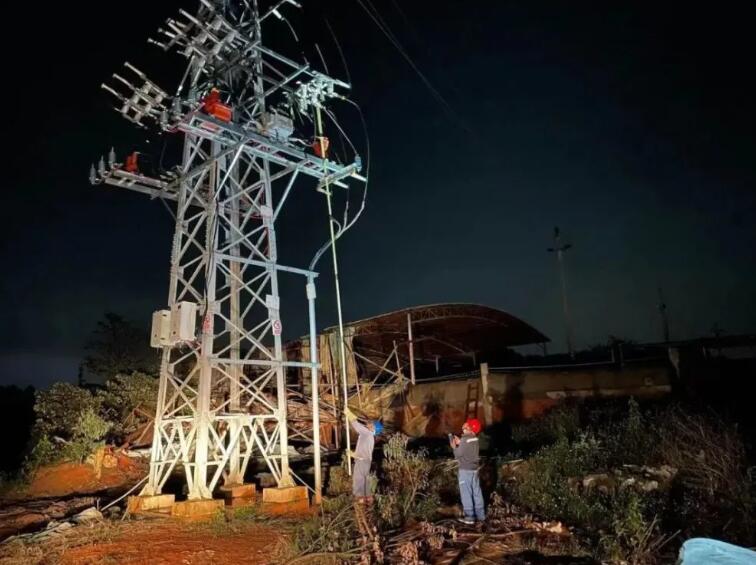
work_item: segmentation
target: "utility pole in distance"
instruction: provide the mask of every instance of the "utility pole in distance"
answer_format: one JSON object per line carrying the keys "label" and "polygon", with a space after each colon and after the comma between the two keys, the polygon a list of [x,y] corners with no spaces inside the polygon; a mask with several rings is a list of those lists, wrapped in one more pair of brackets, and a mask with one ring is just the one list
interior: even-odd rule
{"label": "utility pole in distance", "polygon": [[562,295],[563,311],[565,321],[567,349],[570,357],[574,359],[574,354],[571,323],[570,319],[566,286],[566,278],[564,264],[563,254],[572,247],[572,244],[561,244],[560,231],[558,227],[554,227],[554,247],[547,249],[548,252],[557,254],[556,255],[560,278]]}
{"label": "utility pole in distance", "polygon": [[668,322],[667,306],[663,296],[663,292],[660,286],[658,289],[658,296],[659,300],[658,307],[660,313],[662,324],[662,329],[664,341],[667,344],[670,340],[669,321]]}

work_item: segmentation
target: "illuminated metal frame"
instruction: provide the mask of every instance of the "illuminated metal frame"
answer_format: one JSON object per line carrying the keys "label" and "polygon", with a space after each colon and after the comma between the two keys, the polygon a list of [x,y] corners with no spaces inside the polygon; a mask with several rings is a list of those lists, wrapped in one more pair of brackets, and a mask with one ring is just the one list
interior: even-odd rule
{"label": "illuminated metal frame", "polygon": [[[113,153],[90,171],[90,181],[122,187],[175,203],[175,230],[172,247],[168,307],[187,301],[199,304],[200,332],[196,339],[163,348],[149,478],[141,494],[159,494],[178,464],[184,467],[189,499],[210,498],[222,479],[226,485],[242,484],[250,458],[259,453],[280,487],[295,484],[289,464],[286,378],[285,366],[309,368],[312,379],[312,407],[320,405],[317,348],[312,346],[310,361],[286,362],[282,355],[278,274],[285,271],[305,277],[309,311],[311,343],[315,343],[315,280],[317,272],[279,264],[274,225],[298,178],[315,178],[318,189],[332,185],[344,188],[367,181],[360,174],[360,161],[345,165],[311,155],[291,141],[264,130],[272,96],[304,111],[321,106],[348,85],[263,47],[261,25],[271,15],[281,20],[281,7],[297,2],[283,0],[261,13],[257,0],[217,3],[201,0],[197,16],[181,11],[182,20],[169,20],[161,41],[150,41],[165,50],[176,49],[190,60],[183,80],[173,99],[131,64],[125,66],[137,77],[131,81],[114,74],[121,90],[103,85],[121,104],[115,109],[134,124],[144,127],[143,120],[153,120],[166,132],[182,132],[185,137],[182,162],[177,172],[154,178],[123,168]],[[234,121],[226,122],[202,111],[201,94],[219,82],[233,92]],[[320,499],[321,484],[320,469],[319,410],[314,408],[311,434],[314,445],[316,502]]]}

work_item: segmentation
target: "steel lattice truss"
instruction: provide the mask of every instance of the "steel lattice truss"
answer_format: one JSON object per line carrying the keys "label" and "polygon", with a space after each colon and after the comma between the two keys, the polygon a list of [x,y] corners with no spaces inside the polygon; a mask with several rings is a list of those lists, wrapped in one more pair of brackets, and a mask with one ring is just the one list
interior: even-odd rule
{"label": "steel lattice truss", "polygon": [[[126,64],[131,80],[114,74],[119,88],[104,87],[118,99],[117,110],[130,121],[144,127],[149,121],[164,131],[184,134],[183,162],[176,170],[149,177],[118,162],[113,153],[89,174],[93,182],[124,187],[175,203],[176,225],[171,254],[169,308],[183,302],[198,304],[198,336],[163,349],[150,472],[144,494],[158,494],[175,468],[183,465],[190,498],[209,498],[217,484],[240,484],[252,456],[262,456],[281,487],[293,483],[288,463],[288,436],[285,367],[293,365],[309,369],[318,383],[316,348],[309,362],[286,363],[282,355],[278,277],[283,271],[304,276],[310,303],[311,333],[314,338],[314,271],[280,265],[276,245],[275,224],[297,180],[309,178],[321,191],[362,182],[359,158],[347,165],[317,157],[296,142],[279,118],[292,118],[323,105],[349,86],[263,47],[262,26],[269,19],[283,19],[281,11],[290,0],[260,10],[256,0],[212,3],[202,0],[196,16],[182,10],[178,19],[169,21],[153,43],[166,50],[176,50],[189,61],[184,78],[173,98],[132,65]],[[219,118],[202,105],[212,88],[220,92],[223,104],[233,108],[233,120]]]}

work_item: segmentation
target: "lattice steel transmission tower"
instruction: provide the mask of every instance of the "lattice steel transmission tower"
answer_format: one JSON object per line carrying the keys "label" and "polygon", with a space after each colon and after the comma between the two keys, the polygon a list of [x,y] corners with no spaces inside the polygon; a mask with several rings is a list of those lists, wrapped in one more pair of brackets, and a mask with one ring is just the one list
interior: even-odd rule
{"label": "lattice steel transmission tower", "polygon": [[[284,11],[301,6],[293,0],[273,2],[265,9],[255,0],[201,0],[196,14],[181,10],[177,19],[169,19],[153,44],[166,51],[176,51],[189,61],[175,94],[170,95],[128,62],[123,76],[113,74],[117,87],[102,86],[118,99],[117,111],[140,127],[154,126],[166,133],[183,133],[183,159],[179,166],[150,177],[141,171],[137,153],[120,163],[113,152],[90,171],[90,181],[123,187],[175,203],[175,231],[171,251],[168,308],[153,315],[153,345],[162,347],[159,389],[149,476],[143,495],[159,495],[173,470],[183,465],[190,499],[210,498],[217,484],[241,484],[251,457],[262,457],[280,486],[293,485],[288,446],[286,366],[306,367],[312,372],[312,407],[319,407],[317,347],[311,347],[310,361],[286,362],[282,354],[279,276],[284,271],[302,276],[310,306],[310,344],[315,344],[314,300],[316,272],[280,264],[276,242],[276,224],[288,200],[293,200],[297,179],[310,179],[309,188],[330,194],[331,189],[365,186],[359,155],[347,164],[328,159],[322,139],[314,143],[296,138],[298,119],[327,111],[328,102],[345,98],[350,86],[264,46],[262,29],[277,21],[288,26]],[[315,444],[316,474],[319,470],[318,409],[314,409],[312,430]]]}

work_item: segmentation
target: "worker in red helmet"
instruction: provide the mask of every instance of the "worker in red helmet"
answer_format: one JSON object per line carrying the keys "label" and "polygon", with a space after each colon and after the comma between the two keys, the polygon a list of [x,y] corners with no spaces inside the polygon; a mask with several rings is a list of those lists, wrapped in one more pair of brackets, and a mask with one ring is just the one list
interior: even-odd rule
{"label": "worker in red helmet", "polygon": [[462,436],[450,435],[450,442],[455,458],[459,462],[458,480],[464,515],[459,521],[468,525],[474,525],[476,520],[482,522],[486,519],[482,492],[480,487],[479,472],[480,461],[479,454],[479,441],[478,434],[481,430],[481,425],[479,420],[475,418],[470,418],[462,425]]}

